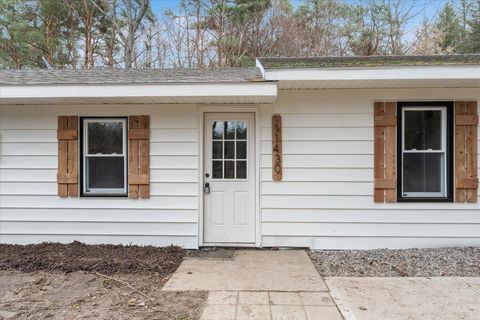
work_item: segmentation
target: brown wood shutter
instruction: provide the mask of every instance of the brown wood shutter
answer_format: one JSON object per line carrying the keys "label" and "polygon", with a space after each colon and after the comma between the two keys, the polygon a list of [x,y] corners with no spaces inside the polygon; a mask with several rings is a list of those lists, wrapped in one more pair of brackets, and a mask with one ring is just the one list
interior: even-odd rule
{"label": "brown wood shutter", "polygon": [[456,101],[455,104],[455,202],[464,203],[462,202],[477,203],[477,198],[478,179],[477,174],[477,130],[478,124],[477,101]]}
{"label": "brown wood shutter", "polygon": [[129,126],[128,130],[129,148],[128,170],[129,198],[150,198],[150,117],[147,115],[142,115],[140,116],[129,116]]}
{"label": "brown wood shutter", "polygon": [[57,174],[58,194],[61,197],[78,197],[78,116],[58,116],[58,123],[57,137],[58,143],[58,170]]}
{"label": "brown wood shutter", "polygon": [[396,112],[396,106],[395,102],[375,102],[374,105],[374,202],[380,203],[387,202],[396,202],[396,190],[397,186],[396,177],[396,127],[397,123]]}

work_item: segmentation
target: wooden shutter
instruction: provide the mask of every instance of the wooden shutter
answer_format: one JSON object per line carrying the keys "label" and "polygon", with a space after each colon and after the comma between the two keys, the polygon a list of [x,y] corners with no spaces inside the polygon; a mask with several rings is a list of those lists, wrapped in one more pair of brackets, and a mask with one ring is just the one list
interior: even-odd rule
{"label": "wooden shutter", "polygon": [[129,198],[149,198],[150,194],[150,123],[150,119],[148,115],[143,115],[139,116],[129,116],[129,126],[128,130],[129,148],[129,162],[128,170]]}
{"label": "wooden shutter", "polygon": [[387,202],[396,202],[396,189],[397,185],[396,178],[396,127],[397,123],[395,102],[375,102],[374,105],[374,202],[380,203]]}
{"label": "wooden shutter", "polygon": [[78,196],[78,116],[58,116],[58,123],[57,137],[58,143],[58,170],[57,174],[58,194],[61,197],[74,197]]}
{"label": "wooden shutter", "polygon": [[466,202],[473,203],[477,203],[477,190],[478,186],[477,167],[477,130],[478,124],[477,101],[456,101],[455,104],[455,201],[461,203]]}

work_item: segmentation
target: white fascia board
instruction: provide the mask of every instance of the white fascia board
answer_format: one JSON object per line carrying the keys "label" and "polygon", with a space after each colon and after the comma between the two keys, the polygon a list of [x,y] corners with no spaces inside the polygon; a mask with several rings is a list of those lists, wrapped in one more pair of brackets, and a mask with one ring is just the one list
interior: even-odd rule
{"label": "white fascia board", "polygon": [[357,68],[297,69],[287,69],[263,70],[264,80],[277,81],[287,80],[294,81],[303,81],[314,80],[331,81],[354,80],[445,80],[456,80],[460,79],[465,80],[471,79],[476,80],[480,79],[480,66],[406,66],[402,67],[379,67]]}
{"label": "white fascia board", "polygon": [[276,83],[270,82],[258,82],[254,83],[220,83],[198,84],[153,84],[111,85],[104,85],[100,84],[90,85],[24,85],[0,86],[0,99],[31,98],[93,98],[130,97],[208,97],[271,97],[272,101],[276,98],[277,92],[277,87]]}

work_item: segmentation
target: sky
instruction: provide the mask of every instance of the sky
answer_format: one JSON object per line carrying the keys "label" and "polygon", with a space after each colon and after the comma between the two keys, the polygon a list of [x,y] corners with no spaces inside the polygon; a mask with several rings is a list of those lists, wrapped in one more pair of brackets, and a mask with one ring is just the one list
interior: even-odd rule
{"label": "sky", "polygon": [[[430,18],[434,16],[444,6],[446,2],[455,2],[455,0],[401,0],[409,4],[414,4],[418,9],[419,15],[411,22],[415,24],[422,21],[424,17]],[[178,7],[179,0],[151,0],[152,4],[152,8],[155,13],[160,13],[168,8],[173,9]],[[298,6],[303,0],[290,0],[294,7]],[[365,2],[365,0],[342,0],[349,3],[357,3]]]}
{"label": "sky", "polygon": [[[456,3],[460,0],[399,0],[405,2],[405,6],[413,5],[415,14],[414,18],[410,20],[406,28],[405,40],[410,40],[414,38],[416,29],[426,17],[429,20],[433,20],[447,2]],[[175,12],[178,6],[180,0],[151,0],[152,5],[152,9],[158,16],[166,9],[170,9]],[[354,4],[357,3],[367,2],[370,0],[337,0]],[[294,8],[304,1],[301,0],[290,0]]]}

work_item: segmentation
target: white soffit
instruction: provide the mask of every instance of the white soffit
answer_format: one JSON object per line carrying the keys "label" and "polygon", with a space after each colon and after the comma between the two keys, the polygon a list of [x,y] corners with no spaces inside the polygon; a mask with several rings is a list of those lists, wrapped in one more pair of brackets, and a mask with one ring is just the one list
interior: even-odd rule
{"label": "white soffit", "polygon": [[261,69],[263,75],[265,80],[274,81],[278,81],[278,89],[321,89],[372,88],[419,88],[423,87],[428,88],[437,87],[480,87],[480,66],[470,66],[419,66],[385,67],[347,68],[289,69]]}
{"label": "white soffit", "polygon": [[0,86],[0,104],[38,104],[51,103],[55,104],[74,103],[191,103],[233,103],[237,104],[246,103],[271,104],[275,101],[277,94],[277,85],[273,82],[254,82],[250,83],[230,83],[184,84],[106,85],[24,85]]}

